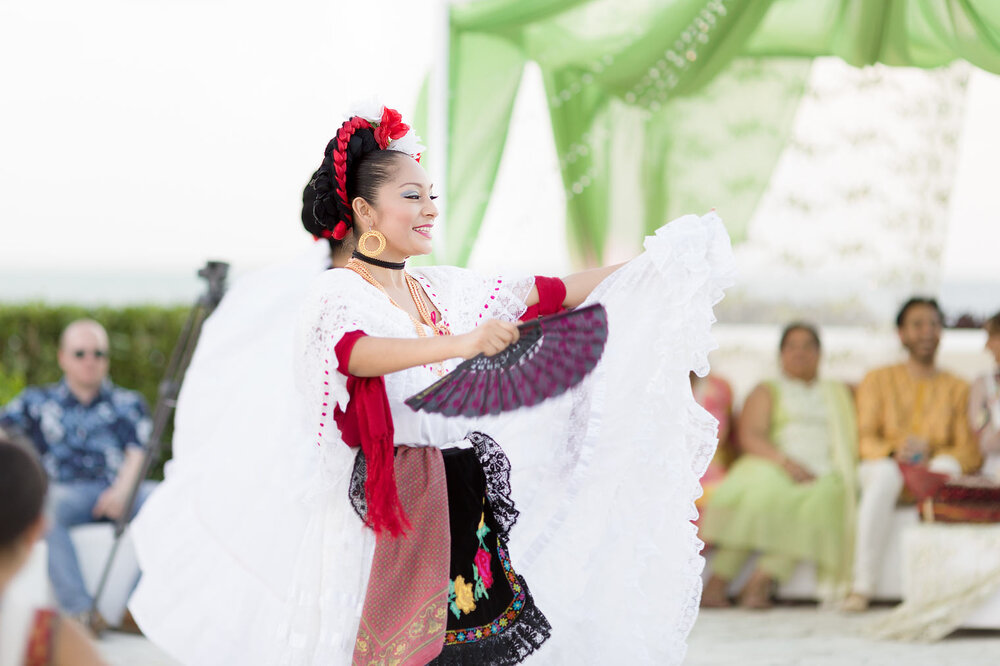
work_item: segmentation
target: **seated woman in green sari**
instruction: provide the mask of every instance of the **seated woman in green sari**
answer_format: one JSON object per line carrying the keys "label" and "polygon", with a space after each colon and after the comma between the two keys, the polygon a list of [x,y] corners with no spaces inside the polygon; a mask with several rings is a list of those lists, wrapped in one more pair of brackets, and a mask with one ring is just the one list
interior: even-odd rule
{"label": "seated woman in green sari", "polygon": [[760,553],[756,568],[740,596],[742,606],[753,608],[768,608],[773,584],[787,580],[800,560],[816,564],[820,599],[831,601],[848,592],[854,527],[857,432],[853,400],[846,384],[817,378],[821,344],[817,330],[809,324],[792,323],[783,332],[780,345],[781,377],[759,384],[746,399],[739,425],[739,442],[745,454],[734,464],[725,480],[716,488],[702,517],[700,537],[717,548],[710,564],[713,574],[704,588],[703,607],[728,607],[727,590],[753,552]]}

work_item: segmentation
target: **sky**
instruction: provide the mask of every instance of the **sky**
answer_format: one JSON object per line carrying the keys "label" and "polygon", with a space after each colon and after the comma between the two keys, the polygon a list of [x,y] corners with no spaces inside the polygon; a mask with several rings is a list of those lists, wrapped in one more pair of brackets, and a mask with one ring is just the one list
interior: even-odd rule
{"label": "sky", "polygon": [[[133,287],[157,300],[157,283],[191,274],[209,258],[229,260],[237,273],[296,255],[311,243],[299,224],[301,189],[322,157],[323,149],[354,101],[374,95],[409,116],[422,80],[442,53],[443,3],[382,0],[354,3],[290,0],[283,3],[222,0],[5,0],[0,6],[0,89],[4,92],[4,121],[0,126],[0,300],[11,294],[78,299],[90,276],[101,276],[87,299],[95,300],[115,275],[130,275]],[[515,113],[516,121],[472,265],[489,269],[516,256],[517,267],[558,274],[571,269],[562,233],[563,197],[537,69],[528,67]],[[946,278],[977,280],[990,273],[1000,238],[994,159],[1000,148],[1000,128],[992,120],[1000,109],[1000,78],[978,72],[972,81],[944,255]],[[429,130],[420,131],[433,151]]]}
{"label": "sky", "polygon": [[[0,216],[3,226],[0,266],[10,268],[62,267],[80,269],[131,268],[172,269],[200,263],[204,257],[224,257],[238,263],[265,263],[297,250],[307,238],[298,222],[302,187],[321,160],[325,146],[353,102],[380,90],[386,103],[410,110],[434,50],[426,38],[438,16],[415,3],[393,2],[340,3],[294,0],[283,3],[155,0],[9,1],[0,4],[0,52],[5,119],[0,128]],[[409,26],[413,40],[400,39],[399,26]]]}

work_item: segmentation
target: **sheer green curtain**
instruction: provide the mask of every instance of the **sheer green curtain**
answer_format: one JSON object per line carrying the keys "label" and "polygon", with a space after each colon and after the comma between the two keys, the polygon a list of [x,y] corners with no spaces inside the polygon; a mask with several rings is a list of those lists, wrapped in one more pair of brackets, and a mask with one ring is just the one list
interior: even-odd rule
{"label": "sheer green curtain", "polygon": [[990,71],[1000,72],[1000,1],[987,0],[633,0],[486,0],[451,7],[448,118],[448,176],[449,214],[445,260],[463,265],[469,258],[495,179],[524,62],[536,61],[543,72],[553,132],[566,191],[568,235],[580,264],[601,262],[610,236],[620,227],[634,229],[633,216],[647,232],[675,215],[720,205],[734,240],[739,241],[787,138],[812,57],[833,54],[856,66],[873,63],[933,67],[961,58]]}

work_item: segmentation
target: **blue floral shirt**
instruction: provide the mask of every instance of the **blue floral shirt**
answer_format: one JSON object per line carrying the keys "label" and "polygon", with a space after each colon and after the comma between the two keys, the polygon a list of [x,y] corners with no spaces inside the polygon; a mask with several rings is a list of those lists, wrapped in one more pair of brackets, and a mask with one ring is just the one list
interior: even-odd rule
{"label": "blue floral shirt", "polygon": [[25,436],[33,442],[51,479],[58,482],[102,480],[112,484],[126,452],[129,447],[141,448],[146,446],[151,429],[151,421],[145,400],[139,393],[118,387],[106,379],[95,399],[89,406],[81,404],[63,381],[45,387],[29,387],[0,410],[0,429]]}

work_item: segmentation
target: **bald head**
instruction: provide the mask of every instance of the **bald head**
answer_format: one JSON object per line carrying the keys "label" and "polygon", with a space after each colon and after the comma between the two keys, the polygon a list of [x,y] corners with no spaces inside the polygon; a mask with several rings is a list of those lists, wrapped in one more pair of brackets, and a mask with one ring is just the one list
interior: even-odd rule
{"label": "bald head", "polygon": [[60,350],[64,349],[76,342],[88,339],[97,341],[104,346],[102,348],[106,350],[108,345],[108,337],[106,331],[102,325],[96,321],[91,319],[80,319],[72,322],[64,329],[60,337]]}
{"label": "bald head", "polygon": [[80,398],[92,397],[96,392],[107,375],[109,366],[108,357],[108,337],[106,331],[98,322],[88,319],[82,319],[70,323],[62,333],[58,355],[59,364],[72,391]]}

